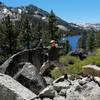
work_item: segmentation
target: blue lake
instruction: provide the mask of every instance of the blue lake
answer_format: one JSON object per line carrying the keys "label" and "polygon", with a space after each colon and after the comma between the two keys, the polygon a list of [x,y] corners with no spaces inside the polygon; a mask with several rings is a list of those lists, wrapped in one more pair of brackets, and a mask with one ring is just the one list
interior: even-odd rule
{"label": "blue lake", "polygon": [[80,37],[80,35],[76,35],[78,36],[72,36],[64,37],[60,40],[63,42],[64,42],[68,39],[69,42],[72,47],[72,50],[75,50],[77,46],[78,41]]}

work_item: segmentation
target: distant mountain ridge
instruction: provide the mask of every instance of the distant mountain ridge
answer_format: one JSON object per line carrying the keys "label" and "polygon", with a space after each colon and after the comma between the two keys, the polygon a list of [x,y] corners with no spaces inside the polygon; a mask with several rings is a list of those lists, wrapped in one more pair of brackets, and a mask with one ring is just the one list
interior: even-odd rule
{"label": "distant mountain ridge", "polygon": [[[19,20],[21,16],[22,13],[29,15],[27,16],[32,16],[47,22],[48,21],[48,17],[49,13],[46,11],[42,10],[42,9],[30,4],[31,5],[26,6],[14,7],[8,7],[4,4],[1,2],[0,3],[0,19],[1,19],[8,14],[10,15],[12,20]],[[77,28],[75,27],[78,26],[77,29],[79,26],[78,25],[71,23],[69,23],[61,19],[60,17],[56,16],[58,24],[58,27],[64,29],[66,32],[67,30],[67,28],[73,27]]]}
{"label": "distant mountain ridge", "polygon": [[91,23],[87,23],[79,26],[83,27],[85,30],[94,29],[96,31],[100,31],[100,23],[96,23],[92,24]]}
{"label": "distant mountain ridge", "polygon": [[[41,10],[43,9],[36,7],[38,6],[31,5],[31,4],[27,6],[13,7],[9,7],[4,4],[1,2],[0,3],[0,21],[5,16],[9,14],[10,15],[12,20],[15,21],[20,20],[21,16],[21,14],[24,14],[30,16],[34,18],[36,18],[40,20],[41,19],[43,21],[48,22],[48,17],[49,13],[47,11]],[[78,32],[83,31],[89,29],[90,29],[90,28],[82,26],[83,25],[78,25],[74,23],[69,23],[60,18],[61,17],[56,16],[57,22],[58,25],[57,25],[59,29],[63,30],[64,31],[70,31],[72,33],[80,33]],[[96,27],[92,27],[96,30],[97,29],[98,30],[100,30],[100,27],[98,27],[98,29]]]}

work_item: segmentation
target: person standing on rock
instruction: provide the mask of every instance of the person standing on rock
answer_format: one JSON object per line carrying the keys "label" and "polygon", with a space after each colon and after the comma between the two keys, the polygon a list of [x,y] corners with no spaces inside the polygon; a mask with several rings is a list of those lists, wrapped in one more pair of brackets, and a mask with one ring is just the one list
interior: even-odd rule
{"label": "person standing on rock", "polygon": [[46,69],[52,66],[54,66],[59,67],[59,68],[61,72],[64,76],[66,79],[67,77],[66,78],[67,74],[64,69],[64,65],[59,62],[59,56],[58,51],[59,49],[57,43],[56,44],[55,40],[51,40],[50,43],[50,47],[48,49],[48,60],[47,61],[43,63],[42,67],[40,69],[40,74],[42,75],[45,71]]}

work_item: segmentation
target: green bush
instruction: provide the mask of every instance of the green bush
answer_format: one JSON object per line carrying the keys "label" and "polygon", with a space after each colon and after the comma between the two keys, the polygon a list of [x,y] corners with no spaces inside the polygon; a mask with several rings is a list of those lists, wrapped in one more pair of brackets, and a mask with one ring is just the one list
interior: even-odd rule
{"label": "green bush", "polygon": [[[97,48],[96,53],[95,55],[91,55],[89,56],[85,59],[81,61],[78,57],[74,57],[69,55],[64,55],[60,57],[60,62],[64,64],[65,65],[65,69],[66,73],[71,74],[78,74],[82,72],[82,66],[88,65],[89,64],[93,64],[100,65],[100,49],[98,49]],[[62,75],[59,69],[53,69],[55,70],[51,71],[51,76],[56,79],[57,78]],[[73,65],[67,64],[68,59],[69,60],[71,60],[75,63]]]}
{"label": "green bush", "polygon": [[53,79],[56,79],[62,75],[60,70],[58,69],[60,68],[55,67],[57,68],[55,68],[51,71],[51,75]]}

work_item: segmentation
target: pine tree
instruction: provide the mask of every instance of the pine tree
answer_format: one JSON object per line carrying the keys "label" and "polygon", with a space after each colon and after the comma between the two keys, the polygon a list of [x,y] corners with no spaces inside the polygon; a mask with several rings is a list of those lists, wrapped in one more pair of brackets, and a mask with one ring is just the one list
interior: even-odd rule
{"label": "pine tree", "polygon": [[78,44],[79,42],[79,46],[78,47],[83,49],[86,50],[87,48],[87,32],[83,32],[81,36],[81,39],[80,37]]}
{"label": "pine tree", "polygon": [[57,26],[57,22],[56,17],[53,11],[51,10],[50,14],[49,15],[49,31],[50,37],[51,39],[55,39],[56,41],[57,37],[57,33],[56,33],[58,29]]}
{"label": "pine tree", "polygon": [[32,45],[32,36],[31,27],[29,21],[27,17],[25,17],[22,19],[21,26],[21,42],[24,47],[25,48],[30,49]]}
{"label": "pine tree", "polygon": [[64,54],[66,54],[72,50],[72,48],[68,40],[66,40],[66,41],[63,45],[63,50]]}
{"label": "pine tree", "polygon": [[[33,35],[32,37],[31,27],[31,23],[30,23],[28,18],[25,16],[24,18],[22,15],[23,19],[21,21],[21,42],[24,47],[25,48],[27,49],[31,49],[32,47],[32,41],[33,43],[32,39]],[[29,50],[28,53],[28,61],[32,63],[32,52]]]}
{"label": "pine tree", "polygon": [[34,42],[33,46],[36,47],[42,37],[42,34],[41,29],[42,29],[41,25],[41,21],[39,21],[34,27],[34,31],[33,34],[34,32],[33,37],[33,44]]}
{"label": "pine tree", "polygon": [[93,32],[92,32],[88,34],[88,50],[92,52],[95,47],[95,36]]}
{"label": "pine tree", "polygon": [[49,32],[43,32],[42,36],[43,44],[46,46],[48,46],[50,41],[50,34],[47,33]]}
{"label": "pine tree", "polygon": [[80,37],[77,44],[77,48],[82,48],[82,37]]}
{"label": "pine tree", "polygon": [[3,40],[5,43],[4,44],[7,48],[8,46],[8,53],[12,54],[12,52],[13,54],[16,49],[17,41],[17,36],[16,29],[13,23],[12,23],[9,15],[7,15],[4,19],[2,25],[2,32],[4,36],[3,35]]}
{"label": "pine tree", "polygon": [[99,31],[96,35],[96,46],[100,48],[100,33]]}

